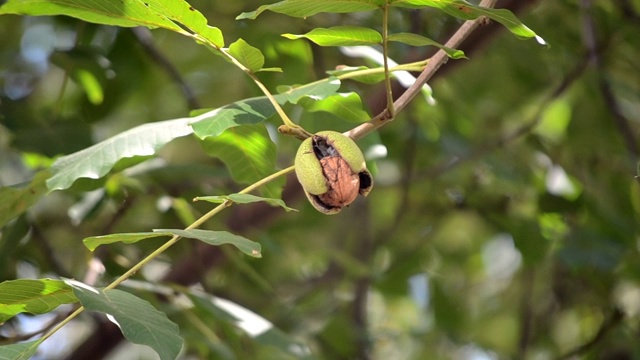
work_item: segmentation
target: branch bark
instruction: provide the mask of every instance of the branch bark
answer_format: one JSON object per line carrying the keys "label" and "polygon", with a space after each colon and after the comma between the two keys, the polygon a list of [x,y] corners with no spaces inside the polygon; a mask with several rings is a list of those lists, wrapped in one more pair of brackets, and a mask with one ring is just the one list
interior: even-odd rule
{"label": "branch bark", "polygon": [[[437,72],[440,67],[448,61],[448,57],[445,51],[439,50],[434,56],[430,58],[428,63],[413,85],[406,90],[394,103],[395,112],[397,113],[403,110],[418,93],[420,93],[422,86]],[[383,126],[393,119],[390,113],[386,109],[368,122],[361,125],[347,132],[346,135],[356,140],[361,138]],[[461,43],[477,28],[486,21],[485,17],[476,18],[478,19],[466,21],[446,43],[445,46],[452,48],[458,48]],[[479,6],[490,8],[494,6],[497,0],[482,0]]]}

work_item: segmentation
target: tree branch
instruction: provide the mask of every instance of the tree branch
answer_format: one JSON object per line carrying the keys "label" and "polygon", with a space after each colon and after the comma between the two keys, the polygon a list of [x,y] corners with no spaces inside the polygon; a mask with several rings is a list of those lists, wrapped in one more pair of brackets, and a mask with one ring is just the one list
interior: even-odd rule
{"label": "tree branch", "polygon": [[[448,57],[445,51],[439,50],[434,56],[430,58],[428,63],[413,85],[406,90],[394,103],[394,108],[396,113],[402,111],[421,90],[422,86],[435,74],[442,65],[448,61]],[[347,132],[346,135],[356,140],[361,138],[383,126],[392,119],[388,111],[385,110],[368,122],[361,125]],[[452,37],[446,42],[445,46],[452,48],[456,48],[479,26],[486,21],[485,17],[476,18],[478,19],[466,21]],[[481,0],[480,6],[489,8],[494,6],[497,0]]]}

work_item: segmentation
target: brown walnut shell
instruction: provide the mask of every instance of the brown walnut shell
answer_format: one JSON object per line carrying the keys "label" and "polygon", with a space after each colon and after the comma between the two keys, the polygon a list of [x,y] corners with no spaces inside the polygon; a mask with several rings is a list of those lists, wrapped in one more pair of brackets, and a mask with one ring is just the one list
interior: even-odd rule
{"label": "brown walnut shell", "polygon": [[345,160],[339,156],[330,156],[320,159],[320,161],[329,189],[326,193],[317,196],[320,201],[329,207],[336,207],[340,208],[351,204],[356,198],[359,193],[360,183],[359,175],[353,172]]}

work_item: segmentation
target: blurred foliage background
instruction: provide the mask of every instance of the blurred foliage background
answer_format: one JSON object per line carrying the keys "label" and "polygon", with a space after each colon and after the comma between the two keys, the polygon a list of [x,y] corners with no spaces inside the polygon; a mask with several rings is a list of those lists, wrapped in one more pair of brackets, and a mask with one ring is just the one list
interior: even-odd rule
{"label": "blurred foliage background", "polygon": [[[640,0],[504,0],[497,5],[511,9],[552,46],[548,50],[531,41],[519,41],[495,24],[486,24],[462,46],[470,60],[450,60],[431,82],[436,105],[418,97],[394,122],[360,142],[377,179],[373,192],[336,216],[324,216],[308,205],[294,177],[289,177],[282,197],[299,213],[258,205],[238,205],[204,226],[210,229],[227,229],[262,243],[263,259],[248,258],[234,249],[183,241],[139,274],[136,279],[198,288],[254,311],[280,329],[279,337],[260,340],[235,328],[229,319],[193,312],[201,321],[178,310],[169,298],[138,291],[179,323],[188,345],[185,358],[238,359],[279,359],[303,356],[282,345],[283,339],[300,343],[317,359],[640,359],[640,184],[635,177],[640,128]],[[186,116],[190,110],[216,107],[261,93],[244,74],[191,40],[169,32],[99,26],[67,18],[2,16],[0,26],[0,186],[28,182],[36,170],[48,167],[56,155],[69,154],[139,124]],[[51,193],[0,231],[0,279],[65,276],[101,285],[116,277],[159,245],[160,240],[98,248],[95,255],[105,266],[104,274],[92,268],[91,255],[80,241],[86,236],[186,226],[211,205],[191,202],[194,196],[227,194],[239,190],[222,162],[207,155],[193,138],[186,137],[164,147],[161,156],[98,181],[79,181],[69,190]],[[303,40],[285,40],[280,33],[303,33],[314,27],[353,24],[380,28],[380,12],[369,12],[295,19],[268,12],[255,21],[233,19],[242,12],[256,9],[261,1],[190,1],[224,34],[228,43],[241,36],[266,54],[266,66],[280,66],[285,72],[259,75],[269,87],[312,82],[340,64],[361,65],[367,62],[345,56],[336,48],[318,48]],[[42,346],[38,359],[154,358],[155,354],[122,341],[117,328],[102,318],[84,315]],[[437,11],[393,11],[390,26],[393,32],[414,31],[444,42],[461,23]],[[310,113],[289,105],[287,112],[311,131],[330,129],[344,131],[357,125],[323,112]],[[0,341],[10,341],[38,329],[57,315],[22,316],[0,327]],[[369,85],[345,81],[342,87],[360,93],[367,113],[377,115],[384,103],[383,84]],[[424,59],[434,50],[393,44],[390,55],[399,63]],[[278,161],[283,168],[292,164],[298,140],[280,135],[277,139]]]}

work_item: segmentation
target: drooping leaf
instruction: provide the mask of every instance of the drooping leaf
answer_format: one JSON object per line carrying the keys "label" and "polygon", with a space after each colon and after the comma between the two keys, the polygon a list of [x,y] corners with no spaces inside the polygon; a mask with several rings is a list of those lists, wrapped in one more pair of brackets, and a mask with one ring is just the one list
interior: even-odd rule
{"label": "drooping leaf", "polygon": [[435,46],[441,49],[446,52],[449,57],[455,59],[466,58],[466,57],[463,51],[447,47],[429,38],[425,37],[421,35],[410,33],[398,33],[394,34],[390,34],[387,40],[404,43],[408,45],[415,46]]}
{"label": "drooping leaf", "polygon": [[265,120],[276,113],[275,109],[266,97],[259,97],[251,98],[228,105],[212,111],[208,112],[209,116],[204,117],[201,115],[191,123],[195,134],[201,139],[218,136],[228,129],[237,126],[244,125],[257,124]]}
{"label": "drooping leaf", "polygon": [[0,228],[2,228],[7,222],[23,213],[47,193],[46,179],[52,174],[48,171],[39,171],[34,177],[32,181],[23,187],[0,187],[0,212]]}
{"label": "drooping leaf", "polygon": [[32,358],[35,354],[41,341],[37,340],[27,342],[12,344],[8,345],[0,346],[0,360],[28,360]]}
{"label": "drooping leaf", "polygon": [[305,18],[322,12],[337,13],[348,13],[362,11],[373,10],[384,5],[384,0],[324,0],[320,1],[316,0],[285,0],[272,4],[260,6],[257,10],[243,13],[236,17],[237,20],[244,19],[254,19],[264,11],[268,10],[294,17]]}
{"label": "drooping leaf", "polygon": [[[49,191],[67,189],[78,179],[83,178],[98,179],[107,174],[121,159],[154,155],[160,148],[173,139],[194,133],[202,139],[219,135],[229,128],[241,125],[256,124],[275,114],[275,110],[266,97],[257,97],[236,102],[191,118],[182,118],[146,124],[133,128],[76,153],[61,157],[55,162],[51,169],[52,175],[46,182]],[[292,88],[285,92],[274,96],[279,103],[283,104],[287,102],[295,103],[304,96],[312,96],[323,97],[333,93],[340,87],[340,80],[331,77],[316,82]],[[11,210],[15,207],[8,207],[7,211],[3,212],[3,205],[0,205],[0,221],[4,212],[8,216],[16,212]],[[23,193],[16,193],[16,201],[24,201],[18,195]],[[12,218],[8,217],[5,222]]]}
{"label": "drooping leaf", "polygon": [[235,42],[229,46],[229,53],[244,66],[253,72],[259,71],[263,68],[264,64],[264,56],[260,50],[250,45],[243,39],[239,39]]}
{"label": "drooping leaf", "polygon": [[[145,124],[123,132],[111,138],[72,154],[59,158],[51,168],[53,174],[47,181],[47,185],[50,191],[69,188],[76,179],[83,178],[98,179],[107,174],[120,159],[127,158],[152,155],[164,145],[175,138],[187,135],[193,131],[189,124],[194,119],[190,118],[177,119]],[[205,113],[202,118],[207,117]]]}
{"label": "drooping leaf", "polygon": [[450,15],[465,20],[472,20],[482,16],[486,16],[504,26],[517,37],[525,39],[536,38],[541,44],[545,44],[542,38],[538,37],[535,32],[526,26],[510,11],[506,9],[498,9],[486,8],[475,5],[463,0],[392,0],[390,5],[400,7],[417,8],[430,7],[437,8]]}
{"label": "drooping leaf", "polygon": [[21,279],[7,281],[0,283],[0,324],[16,315],[25,312],[33,314],[43,314],[51,311],[60,305],[65,304],[73,303],[77,301],[70,287],[60,280],[44,279],[30,280],[32,279]]}
{"label": "drooping leaf", "polygon": [[361,122],[369,120],[370,116],[363,108],[362,100],[358,94],[353,92],[349,93],[338,93],[322,99],[306,98],[302,100],[298,103],[308,111],[313,112],[322,111],[331,113],[344,120],[354,122]]}
{"label": "drooping leaf", "polygon": [[[276,148],[264,126],[255,125],[239,126],[227,130],[219,136],[208,138],[201,142],[206,153],[222,160],[226,165],[235,181],[245,184],[251,184],[266,177],[275,171],[276,157]],[[284,181],[274,181],[259,189],[266,196],[279,199]]]}
{"label": "drooping leaf", "polygon": [[353,26],[336,26],[329,28],[316,28],[305,34],[298,35],[292,34],[283,34],[283,36],[289,39],[296,39],[305,38],[321,46],[346,46],[369,45],[374,45],[382,43],[382,35],[378,32],[369,28]]}
{"label": "drooping leaf", "polygon": [[83,239],[83,243],[89,250],[94,251],[98,246],[103,245],[111,244],[115,243],[120,242],[127,244],[132,244],[142,240],[158,237],[165,236],[173,236],[173,233],[147,232],[141,232],[137,233],[126,233],[112,234],[100,236],[94,236]]}
{"label": "drooping leaf", "polygon": [[0,7],[0,14],[14,14],[38,16],[47,15],[65,15],[94,23],[127,27],[143,26],[151,28],[163,28],[208,42],[219,48],[224,46],[223,35],[218,28],[209,26],[205,17],[185,1],[161,0],[131,0],[127,1],[115,0],[11,0]]}
{"label": "drooping leaf", "polygon": [[170,237],[176,235],[188,238],[197,239],[208,243],[214,245],[230,244],[235,246],[246,254],[257,257],[260,257],[261,248],[259,244],[242,237],[234,235],[224,231],[190,230],[166,229],[154,229],[153,232],[127,233],[113,234],[102,236],[97,236],[86,238],[83,241],[86,247],[93,251],[99,246],[121,242],[128,244],[132,244],[145,239],[167,236]]}
{"label": "drooping leaf", "polygon": [[114,289],[98,289],[73,280],[67,280],[67,284],[73,287],[73,291],[84,307],[90,311],[95,311],[107,314],[108,318],[118,325],[124,336],[131,342],[149,346],[159,354],[161,360],[176,360],[184,342],[180,335],[178,325],[169,320],[165,313],[158,311],[147,301],[125,291]]}
{"label": "drooping leaf", "polygon": [[249,194],[240,194],[236,193],[236,194],[225,195],[221,196],[204,196],[196,197],[193,201],[206,201],[216,203],[221,203],[227,200],[230,200],[236,203],[243,204],[259,202],[265,202],[273,206],[279,206],[286,210],[287,212],[292,211],[298,211],[294,209],[287,206],[283,200],[274,198],[269,198],[261,197]]}
{"label": "drooping leaf", "polygon": [[197,229],[184,230],[174,229],[153,229],[160,233],[170,233],[187,238],[197,239],[211,245],[217,246],[225,244],[232,244],[244,253],[253,257],[261,257],[261,245],[243,237],[224,231],[213,231]]}

